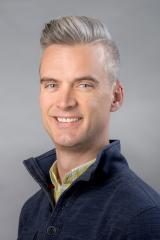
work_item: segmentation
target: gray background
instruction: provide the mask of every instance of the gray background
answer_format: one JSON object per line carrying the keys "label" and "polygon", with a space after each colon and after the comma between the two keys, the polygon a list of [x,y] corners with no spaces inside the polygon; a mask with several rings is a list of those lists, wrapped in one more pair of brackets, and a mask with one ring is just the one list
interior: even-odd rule
{"label": "gray background", "polygon": [[102,0],[87,0],[83,1],[77,0],[51,0],[34,0],[30,1],[18,0],[1,0],[0,5],[0,123],[0,190],[1,194],[0,215],[0,239],[5,240],[11,240],[16,239],[17,233],[19,213],[23,203],[30,196],[40,188],[32,179],[22,165],[22,160],[42,153],[53,147],[52,142],[44,131],[41,123],[38,98],[39,88],[39,82],[38,69],[40,53],[39,40],[41,30],[44,23],[54,17],[65,15],[86,15],[100,18],[105,22],[118,45],[121,53],[121,70],[120,79],[124,86],[126,95],[124,104],[121,110],[112,114],[111,133],[111,138],[117,138],[121,139],[122,151],[128,159],[130,165],[132,169],[155,189],[160,192],[160,180],[159,171],[160,167],[159,156],[160,141],[159,126],[160,115],[159,112],[160,103],[159,98],[160,83],[159,79],[160,73],[160,66],[159,62],[160,54],[160,0]]}

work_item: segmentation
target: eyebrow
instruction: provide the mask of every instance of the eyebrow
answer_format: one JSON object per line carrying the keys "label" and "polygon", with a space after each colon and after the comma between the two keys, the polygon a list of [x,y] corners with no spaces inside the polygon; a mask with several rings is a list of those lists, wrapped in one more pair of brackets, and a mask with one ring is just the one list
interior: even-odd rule
{"label": "eyebrow", "polygon": [[[88,80],[94,82],[95,84],[99,84],[99,82],[96,78],[89,75],[84,76],[75,78],[73,82],[79,82],[84,80]],[[44,77],[40,79],[40,83],[42,84],[46,82],[51,82],[52,81],[56,82],[60,82],[60,80],[54,78]]]}

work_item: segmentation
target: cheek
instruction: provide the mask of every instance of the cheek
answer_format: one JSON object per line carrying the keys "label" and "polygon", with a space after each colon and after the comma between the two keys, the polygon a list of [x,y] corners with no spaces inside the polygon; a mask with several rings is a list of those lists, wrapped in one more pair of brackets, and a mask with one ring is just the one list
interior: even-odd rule
{"label": "cheek", "polygon": [[107,121],[108,122],[110,114],[110,108],[111,102],[109,97],[107,96],[103,96],[103,97],[95,99],[94,98],[90,104],[89,109],[89,110],[91,121],[97,122],[97,125],[102,124],[102,125],[106,125]]}
{"label": "cheek", "polygon": [[89,110],[90,109],[95,112],[97,111],[100,106],[99,105],[97,100],[95,99],[93,99],[90,104],[89,106]]}
{"label": "cheek", "polygon": [[45,95],[41,94],[40,93],[39,101],[41,110],[43,113],[47,112],[51,104],[51,99]]}
{"label": "cheek", "polygon": [[94,99],[89,100],[91,101],[86,101],[83,105],[83,109],[85,117],[86,123],[86,124],[90,124],[93,125],[96,120],[97,119],[98,119],[100,115],[101,107],[98,101],[94,98]]}
{"label": "cheek", "polygon": [[87,116],[87,115],[89,116],[94,114],[95,112],[95,115],[98,108],[98,105],[96,100],[94,99],[87,99],[85,102],[83,99],[81,106],[80,106],[83,113]]}
{"label": "cheek", "polygon": [[88,104],[86,104],[88,109],[88,111],[90,111],[96,114],[98,112],[104,112],[104,113],[109,111],[110,110],[111,100],[109,96],[107,95],[103,95],[105,96],[97,97],[99,96],[95,97],[88,102]]}

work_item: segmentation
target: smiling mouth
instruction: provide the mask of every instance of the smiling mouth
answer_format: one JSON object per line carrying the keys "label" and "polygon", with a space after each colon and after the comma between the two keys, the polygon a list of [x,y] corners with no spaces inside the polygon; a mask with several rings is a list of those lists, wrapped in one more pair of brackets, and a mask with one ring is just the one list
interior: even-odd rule
{"label": "smiling mouth", "polygon": [[83,118],[79,117],[55,117],[56,120],[60,123],[74,123],[79,121]]}

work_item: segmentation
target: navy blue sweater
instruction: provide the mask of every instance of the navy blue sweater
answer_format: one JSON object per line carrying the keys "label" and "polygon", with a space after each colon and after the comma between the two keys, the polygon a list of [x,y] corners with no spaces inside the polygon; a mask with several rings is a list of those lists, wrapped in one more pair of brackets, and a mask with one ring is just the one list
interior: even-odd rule
{"label": "navy blue sweater", "polygon": [[137,176],[129,167],[126,160],[120,152],[120,140],[112,140],[109,145],[105,146],[99,153],[95,163],[89,167],[87,171],[80,176],[61,196],[56,205],[53,199],[51,192],[51,181],[49,175],[49,170],[56,158],[56,151],[52,150],[36,158],[31,158],[24,161],[25,166],[33,177],[39,184],[41,189],[26,202],[23,207],[20,216],[19,223],[18,240],[79,240],[160,240],[160,196]]}

